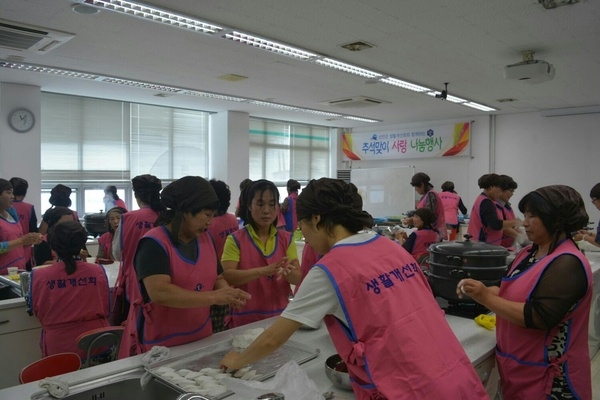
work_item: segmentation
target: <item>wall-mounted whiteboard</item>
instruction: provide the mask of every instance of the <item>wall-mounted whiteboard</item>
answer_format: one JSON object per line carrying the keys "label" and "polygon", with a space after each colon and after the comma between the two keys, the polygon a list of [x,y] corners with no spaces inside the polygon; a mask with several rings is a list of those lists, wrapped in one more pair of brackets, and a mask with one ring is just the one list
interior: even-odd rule
{"label": "wall-mounted whiteboard", "polygon": [[410,184],[411,179],[415,172],[415,168],[411,166],[405,166],[407,167],[351,169],[351,182],[356,185],[363,199],[363,209],[370,213],[374,218],[381,217],[399,216],[407,211],[415,209],[415,190]]}

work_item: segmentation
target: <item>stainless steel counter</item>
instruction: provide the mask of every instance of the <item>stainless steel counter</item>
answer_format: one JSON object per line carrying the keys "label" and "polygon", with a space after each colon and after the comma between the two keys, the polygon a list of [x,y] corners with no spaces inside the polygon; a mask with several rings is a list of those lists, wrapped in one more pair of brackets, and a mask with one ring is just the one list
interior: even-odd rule
{"label": "stainless steel counter", "polygon": [[[355,399],[353,393],[335,388],[324,374],[324,361],[330,355],[336,352],[326,329],[323,325],[322,327],[316,330],[301,330],[292,335],[292,340],[306,344],[313,348],[319,348],[321,351],[318,357],[301,365],[308,375],[315,383],[320,392],[332,391],[337,395],[336,399]],[[492,360],[495,343],[495,332],[486,330],[471,320],[447,315],[446,319],[465,350],[469,358],[476,367],[487,361]],[[117,374],[121,372],[138,369],[142,367],[140,355],[126,359],[63,375],[59,378],[72,385]],[[219,333],[203,340],[172,348],[170,355],[174,357],[186,354],[193,350],[225,340],[248,329],[267,326],[272,323],[274,319],[269,319],[242,327]],[[36,382],[0,390],[0,399],[5,400],[29,399],[32,394],[40,390]],[[227,400],[243,400],[235,394],[227,398]]]}

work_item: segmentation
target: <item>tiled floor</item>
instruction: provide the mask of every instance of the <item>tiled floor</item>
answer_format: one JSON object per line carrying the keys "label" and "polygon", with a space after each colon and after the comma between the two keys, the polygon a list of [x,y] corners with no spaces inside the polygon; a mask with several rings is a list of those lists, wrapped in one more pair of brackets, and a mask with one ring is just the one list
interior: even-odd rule
{"label": "tiled floor", "polygon": [[592,386],[593,400],[600,400],[600,351],[598,351],[592,360],[591,368],[592,372]]}

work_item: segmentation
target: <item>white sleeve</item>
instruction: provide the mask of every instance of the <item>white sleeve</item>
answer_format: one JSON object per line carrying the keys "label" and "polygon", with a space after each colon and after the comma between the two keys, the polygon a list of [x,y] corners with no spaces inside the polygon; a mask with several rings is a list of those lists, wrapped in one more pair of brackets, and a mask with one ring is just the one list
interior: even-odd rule
{"label": "white sleeve", "polygon": [[120,223],[113,237],[113,239],[111,249],[112,256],[114,260],[119,261],[121,260],[121,225]]}
{"label": "white sleeve", "polygon": [[337,295],[329,278],[325,272],[319,267],[313,267],[309,272],[302,282],[294,298],[286,308],[281,315],[286,318],[303,324],[316,329],[321,325],[324,316],[330,314],[335,316],[347,325],[347,322],[340,305]]}

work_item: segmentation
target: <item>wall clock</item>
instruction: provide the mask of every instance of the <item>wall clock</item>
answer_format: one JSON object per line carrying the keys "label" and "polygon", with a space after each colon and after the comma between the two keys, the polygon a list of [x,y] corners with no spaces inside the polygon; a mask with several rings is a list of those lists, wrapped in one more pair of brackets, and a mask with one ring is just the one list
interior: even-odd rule
{"label": "wall clock", "polygon": [[23,108],[18,108],[9,113],[8,118],[8,122],[11,128],[17,132],[22,133],[27,132],[32,129],[35,124],[35,118],[33,114],[30,110]]}

